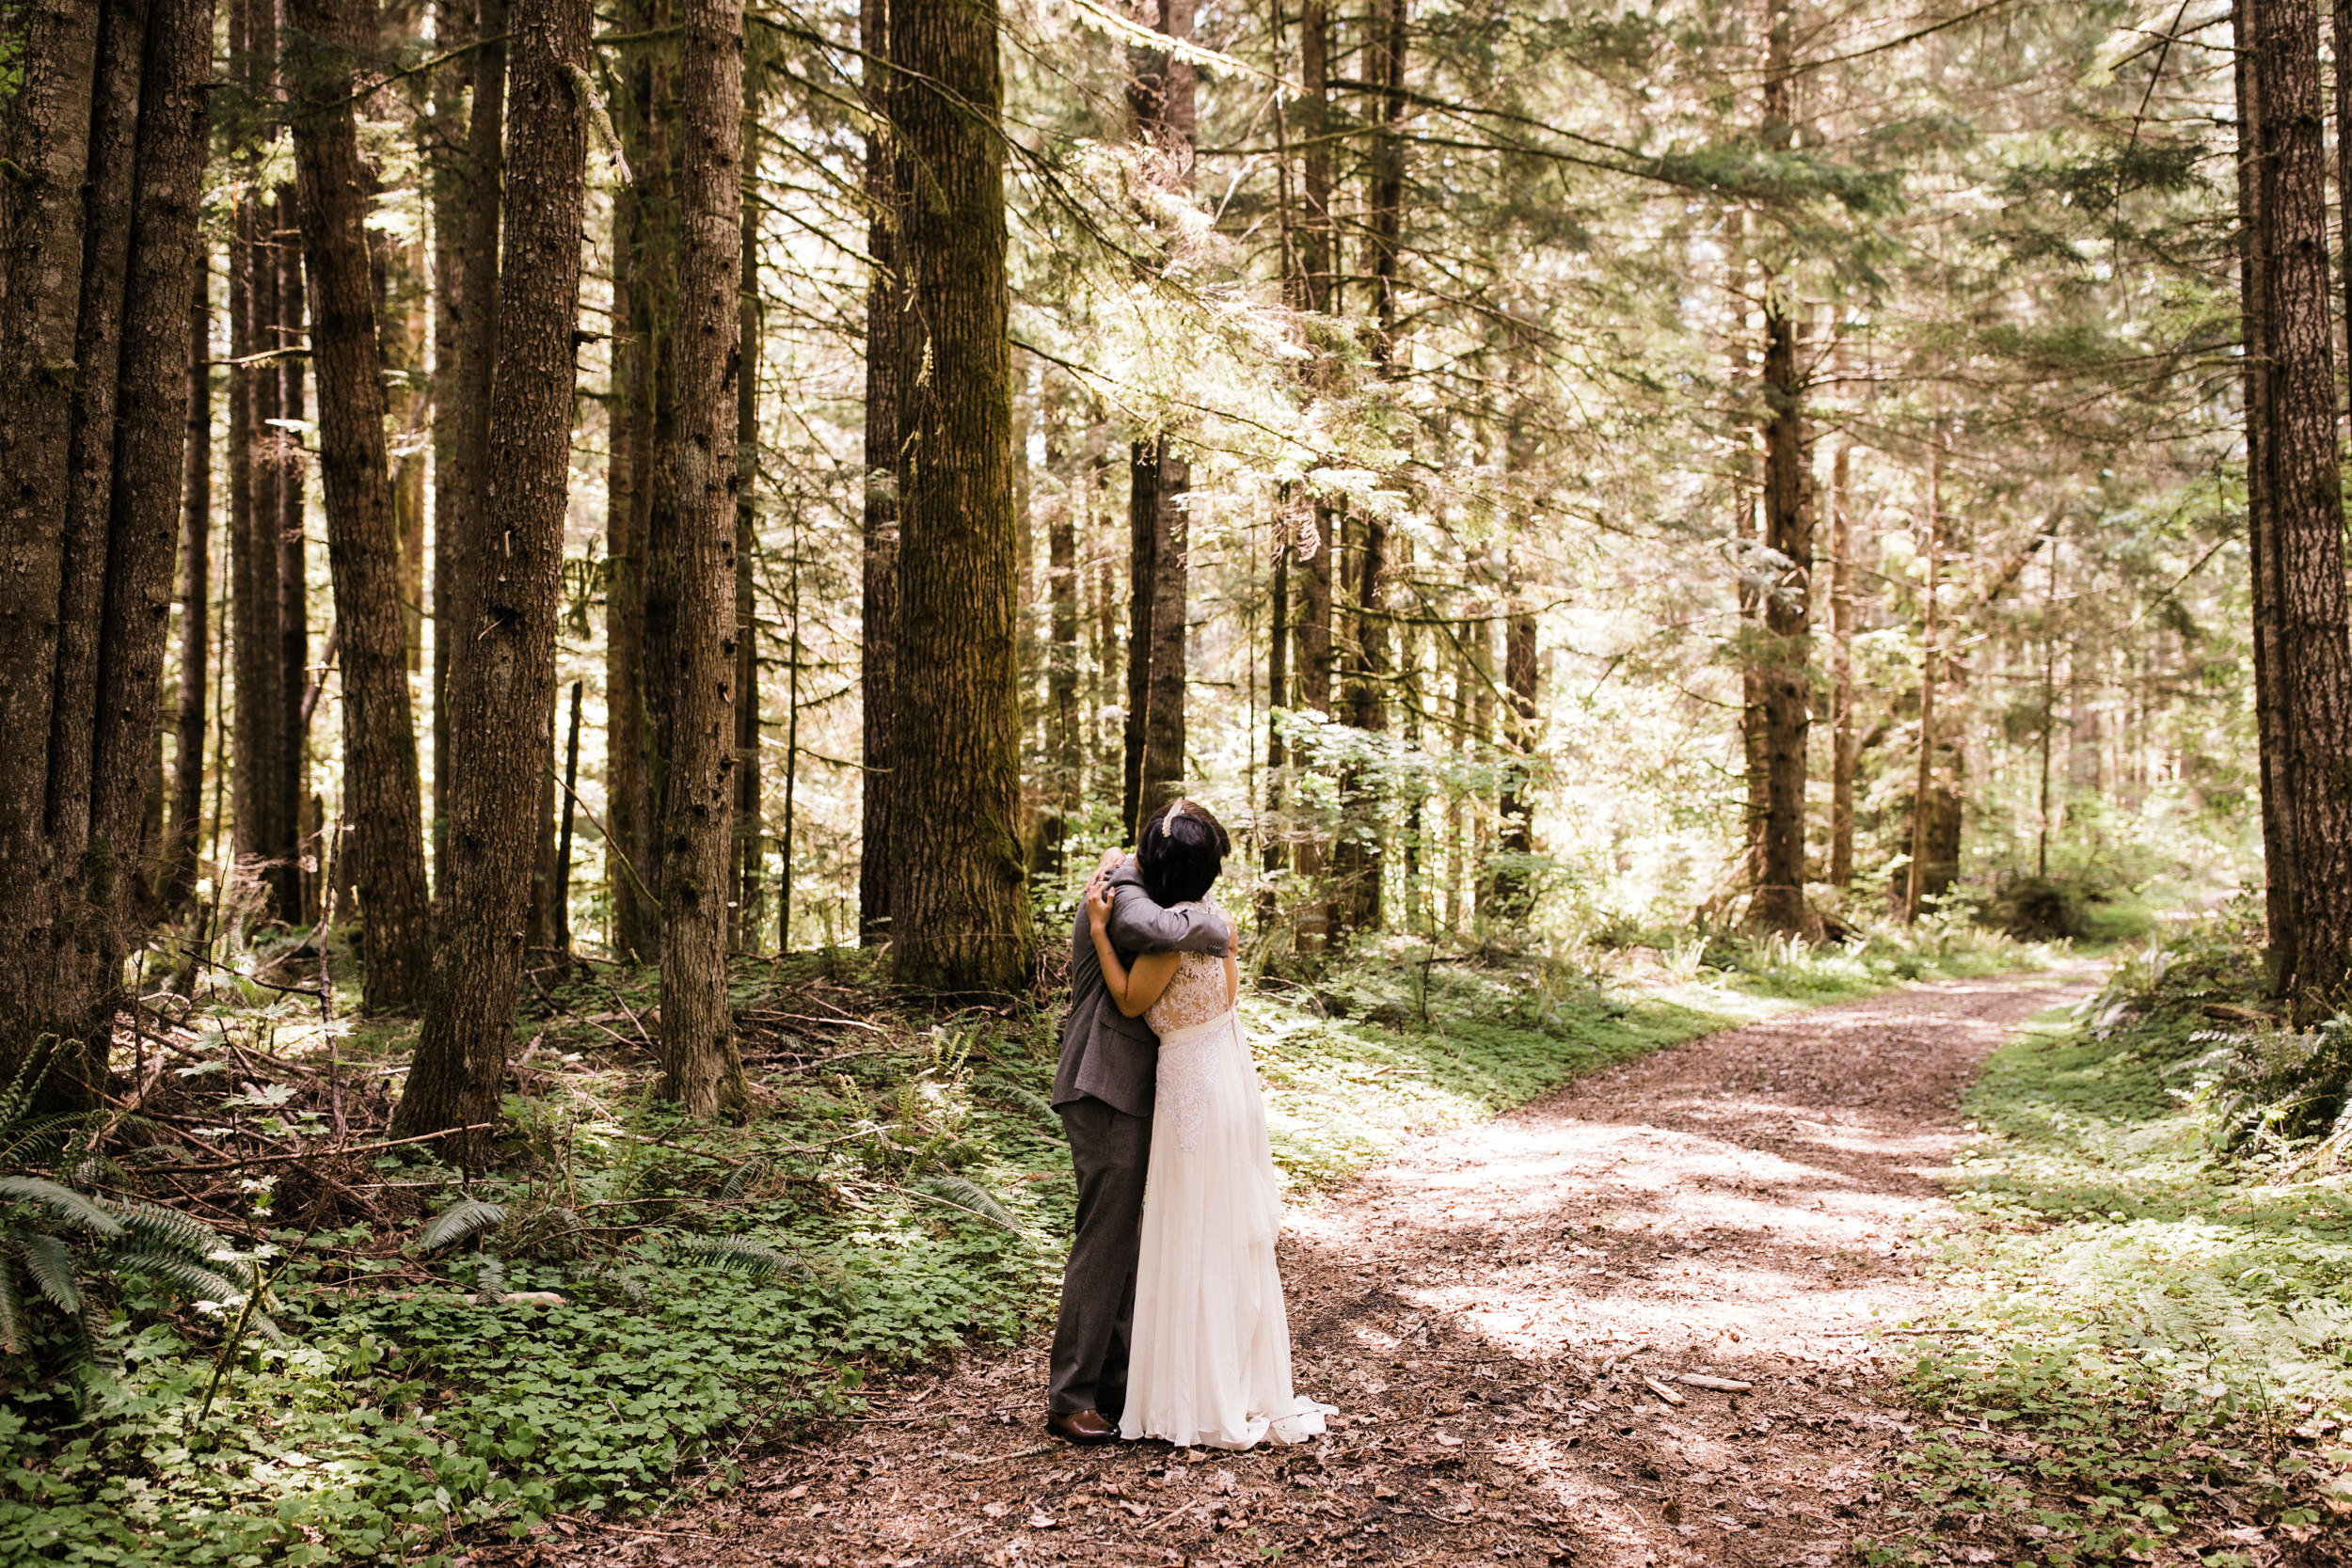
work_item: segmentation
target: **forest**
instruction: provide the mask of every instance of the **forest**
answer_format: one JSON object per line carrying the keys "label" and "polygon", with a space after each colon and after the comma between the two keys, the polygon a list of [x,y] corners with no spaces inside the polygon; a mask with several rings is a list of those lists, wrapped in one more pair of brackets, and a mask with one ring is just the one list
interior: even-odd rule
{"label": "forest", "polygon": [[[2352,361],[2352,5],[2299,0],[0,0],[0,1562],[2340,1562],[2352,1498],[2352,651],[2342,456]],[[1083,1204],[1053,1080],[1073,988],[1089,984],[1088,879],[1189,800],[1231,830],[1218,889],[1279,1173],[1299,1387],[1338,1413],[1299,1449],[1068,1449],[1042,1440],[1044,1344]]]}

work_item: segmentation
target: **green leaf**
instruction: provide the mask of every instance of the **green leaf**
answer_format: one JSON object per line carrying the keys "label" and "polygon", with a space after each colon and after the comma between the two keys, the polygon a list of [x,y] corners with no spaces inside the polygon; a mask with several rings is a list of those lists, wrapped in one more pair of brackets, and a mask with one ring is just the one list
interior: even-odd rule
{"label": "green leaf", "polygon": [[1017,1217],[995,1196],[968,1179],[958,1176],[939,1176],[922,1182],[917,1190],[923,1195],[1016,1235],[1026,1233]]}
{"label": "green leaf", "polygon": [[104,1238],[120,1235],[122,1225],[96,1201],[47,1179],[26,1176],[0,1177],[0,1199],[36,1204],[48,1210],[56,1219]]}
{"label": "green leaf", "polygon": [[687,1258],[745,1272],[755,1277],[772,1278],[792,1273],[808,1272],[806,1263],[766,1243],[739,1234],[712,1237],[679,1237],[674,1244]]}
{"label": "green leaf", "polygon": [[44,1297],[64,1313],[72,1316],[81,1312],[83,1299],[71,1256],[63,1242],[52,1235],[21,1232],[10,1238],[26,1270]]}
{"label": "green leaf", "polygon": [[420,1244],[428,1252],[503,1225],[508,1210],[502,1205],[488,1203],[468,1196],[461,1199],[430,1221],[420,1238]]}

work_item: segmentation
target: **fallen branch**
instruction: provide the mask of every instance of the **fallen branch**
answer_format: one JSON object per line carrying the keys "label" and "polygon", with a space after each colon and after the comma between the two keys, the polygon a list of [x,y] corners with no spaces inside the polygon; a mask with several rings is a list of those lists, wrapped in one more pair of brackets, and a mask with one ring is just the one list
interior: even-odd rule
{"label": "fallen branch", "polygon": [[496,1129],[496,1122],[467,1125],[406,1138],[337,1148],[319,1148],[294,1152],[255,1156],[231,1161],[193,1164],[162,1165],[143,1174],[178,1175],[215,1173],[243,1169],[255,1165],[295,1162],[353,1154],[371,1153],[440,1139],[459,1133]]}

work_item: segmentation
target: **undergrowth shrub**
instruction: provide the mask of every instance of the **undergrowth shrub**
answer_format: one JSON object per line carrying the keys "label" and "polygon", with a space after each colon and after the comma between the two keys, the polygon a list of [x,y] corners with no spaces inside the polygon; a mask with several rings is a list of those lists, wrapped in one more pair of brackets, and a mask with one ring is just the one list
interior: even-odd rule
{"label": "undergrowth shrub", "polygon": [[2006,1560],[2071,1565],[2143,1561],[2188,1549],[2209,1563],[2254,1563],[2227,1532],[2241,1527],[2295,1544],[2341,1535],[2352,1514],[2352,1202],[2333,1181],[2294,1177],[2276,1163],[2224,1157],[2201,1092],[2180,1071],[2209,1053],[2213,1006],[2237,1007],[2249,974],[2244,942],[2225,927],[2133,962],[2097,999],[2025,1032],[1993,1057],[1966,1105],[1978,1136],[1960,1160],[1966,1227],[1946,1238],[1945,1275],[1961,1304],[1947,1332],[1920,1337],[1910,1386],[1928,1425],[1886,1479],[1903,1528],[1874,1551],[1877,1562],[1947,1560],[1957,1540]]}

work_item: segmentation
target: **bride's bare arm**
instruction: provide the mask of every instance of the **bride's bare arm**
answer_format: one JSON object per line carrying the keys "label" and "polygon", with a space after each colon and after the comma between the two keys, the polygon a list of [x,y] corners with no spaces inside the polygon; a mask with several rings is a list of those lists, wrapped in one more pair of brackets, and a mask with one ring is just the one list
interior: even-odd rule
{"label": "bride's bare arm", "polygon": [[1109,888],[1090,885],[1087,901],[1091,937],[1108,992],[1123,1016],[1134,1018],[1148,1010],[1160,997],[1176,972],[1178,955],[1172,951],[1140,955],[1131,967],[1122,961],[1106,930],[1112,897]]}

